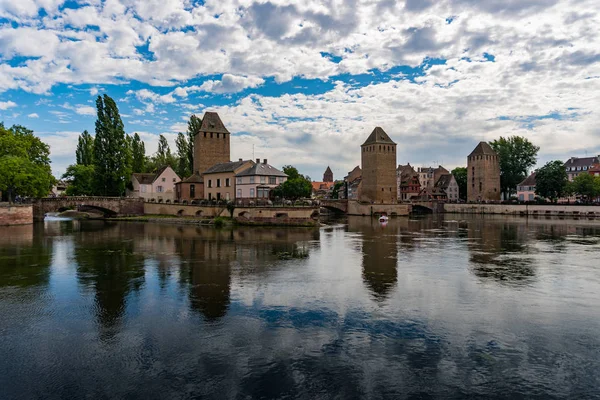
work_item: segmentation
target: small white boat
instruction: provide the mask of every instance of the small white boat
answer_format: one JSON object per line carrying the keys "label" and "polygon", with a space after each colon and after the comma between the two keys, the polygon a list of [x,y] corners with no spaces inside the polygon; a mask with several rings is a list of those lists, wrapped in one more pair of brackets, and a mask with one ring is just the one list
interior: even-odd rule
{"label": "small white boat", "polygon": [[389,218],[385,215],[381,215],[379,218],[379,222],[383,223],[387,223],[388,219]]}

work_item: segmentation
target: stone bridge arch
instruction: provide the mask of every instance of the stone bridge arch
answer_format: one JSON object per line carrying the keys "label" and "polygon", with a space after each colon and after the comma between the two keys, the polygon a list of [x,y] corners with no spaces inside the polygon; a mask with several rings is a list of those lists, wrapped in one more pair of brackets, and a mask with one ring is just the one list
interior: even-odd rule
{"label": "stone bridge arch", "polygon": [[342,213],[346,214],[348,211],[348,201],[346,200],[322,200],[321,203],[321,207],[334,212],[335,213]]}
{"label": "stone bridge arch", "polygon": [[90,210],[101,211],[107,217],[144,215],[144,200],[140,198],[99,197],[76,196],[78,197],[63,196],[65,197],[47,198],[42,198],[37,200],[33,205],[34,219],[39,220],[43,220],[46,214],[52,212],[57,212],[61,209],[75,209],[83,211]]}

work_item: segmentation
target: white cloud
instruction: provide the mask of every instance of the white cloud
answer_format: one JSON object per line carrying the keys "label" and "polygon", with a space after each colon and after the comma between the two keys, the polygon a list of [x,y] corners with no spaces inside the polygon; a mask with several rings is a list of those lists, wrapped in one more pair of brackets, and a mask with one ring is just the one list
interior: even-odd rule
{"label": "white cloud", "polygon": [[95,107],[80,105],[79,105],[75,107],[75,109],[76,113],[82,115],[96,115],[96,113],[97,111]]}
{"label": "white cloud", "polygon": [[29,116],[27,117],[32,118],[39,118],[39,115],[36,113],[32,113],[27,115]]}
{"label": "white cloud", "polygon": [[15,102],[11,101],[0,101],[0,110],[6,110],[13,107],[16,107],[17,105]]}
{"label": "white cloud", "polygon": [[224,74],[221,80],[210,80],[203,83],[198,90],[203,91],[217,93],[232,93],[241,91],[247,88],[254,88],[264,84],[264,79],[253,77],[236,76],[229,74]]}
{"label": "white cloud", "polygon": [[99,92],[97,88],[95,87],[94,87],[90,89],[90,92],[89,90],[91,96],[97,96]]}

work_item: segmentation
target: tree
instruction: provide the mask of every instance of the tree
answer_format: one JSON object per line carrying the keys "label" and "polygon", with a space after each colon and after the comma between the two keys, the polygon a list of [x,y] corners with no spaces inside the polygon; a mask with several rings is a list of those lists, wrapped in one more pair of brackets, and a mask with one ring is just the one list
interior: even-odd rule
{"label": "tree", "polygon": [[568,178],[562,161],[556,160],[547,163],[542,167],[536,171],[536,187],[535,194],[543,198],[547,198],[554,202],[555,202],[560,198],[566,195],[567,189]]}
{"label": "tree", "polygon": [[191,173],[197,172],[193,170],[194,164],[194,146],[195,136],[200,133],[201,126],[202,120],[195,115],[192,115],[188,123],[188,128],[187,132],[188,138],[188,152],[187,156],[190,169]]}
{"label": "tree", "polygon": [[282,170],[289,176],[284,183],[273,189],[273,195],[277,197],[292,199],[294,199],[310,197],[312,193],[312,184],[309,177],[301,175],[296,168],[290,165],[285,165]]}
{"label": "tree", "polygon": [[536,163],[536,159],[539,147],[534,145],[525,138],[518,136],[514,136],[506,138],[502,137],[490,143],[490,145],[499,156],[501,184],[501,190],[508,199],[515,191],[517,185],[527,177],[528,172]]}
{"label": "tree", "polygon": [[128,155],[128,146],[123,124],[116,103],[105,93],[103,97],[99,96],[96,101],[97,110],[96,131],[94,143],[94,190],[95,194],[110,196],[121,196],[125,193],[126,183],[129,179],[128,173],[131,167],[127,164],[132,159]]}
{"label": "tree", "polygon": [[338,190],[345,184],[344,181],[336,181],[333,186],[332,191],[331,198],[334,199],[338,199],[339,197]]}
{"label": "tree", "polygon": [[91,165],[93,162],[93,153],[94,139],[89,133],[85,129],[78,139],[78,143],[76,151],[76,163],[80,165]]}
{"label": "tree", "polygon": [[0,190],[6,195],[9,202],[13,202],[15,196],[40,197],[46,197],[55,181],[51,172],[49,155],[50,151],[49,146],[36,137],[31,130],[17,124],[7,129],[0,122]]}
{"label": "tree", "polygon": [[132,168],[133,172],[138,173],[145,172],[145,163],[146,159],[145,152],[145,145],[138,134],[139,133],[135,133],[133,137],[132,146],[131,148],[132,152]]}
{"label": "tree", "polygon": [[71,196],[90,195],[94,193],[94,165],[88,165],[76,164],[68,166],[66,172],[63,174],[62,179],[66,179],[69,183],[66,192],[67,195]]}
{"label": "tree", "polygon": [[159,168],[169,165],[172,166],[176,166],[175,158],[172,154],[168,143],[166,139],[163,135],[159,136],[158,148],[157,152],[154,157],[156,165]]}
{"label": "tree", "polygon": [[586,173],[582,173],[575,177],[569,186],[568,191],[579,195],[583,197],[586,202],[591,202],[592,200],[600,195],[600,177],[595,177],[591,175]]}
{"label": "tree", "polygon": [[466,201],[467,195],[467,168],[463,167],[457,167],[450,172],[454,177],[458,185],[459,189],[459,198]]}
{"label": "tree", "polygon": [[190,165],[188,156],[189,152],[189,143],[186,137],[183,133],[179,132],[176,140],[177,152],[177,156],[178,160],[176,170],[177,174],[182,178],[187,177],[191,175],[192,166]]}

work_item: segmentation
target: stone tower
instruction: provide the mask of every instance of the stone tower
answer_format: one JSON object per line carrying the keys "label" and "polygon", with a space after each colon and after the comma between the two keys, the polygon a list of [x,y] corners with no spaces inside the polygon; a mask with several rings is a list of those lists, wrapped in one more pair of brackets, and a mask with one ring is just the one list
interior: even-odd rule
{"label": "stone tower", "polygon": [[323,175],[323,182],[333,182],[333,173],[330,168],[329,165]]}
{"label": "stone tower", "polygon": [[199,132],[194,139],[194,155],[193,172],[201,175],[205,171],[212,166],[219,163],[225,163],[230,161],[230,133],[225,127],[220,118],[216,112],[206,112],[203,117],[201,127]]}
{"label": "stone tower", "polygon": [[501,197],[499,157],[487,142],[480,142],[468,157],[467,168],[467,200],[475,202],[480,201],[499,201]]}
{"label": "stone tower", "polygon": [[397,203],[396,157],[396,145],[384,131],[381,127],[376,127],[361,147],[362,175],[362,186],[359,200],[371,203],[376,203],[393,204]]}

